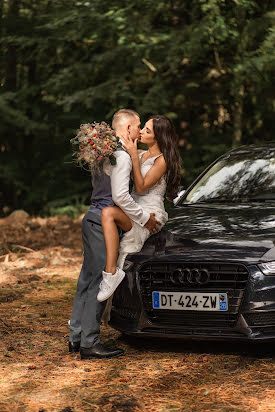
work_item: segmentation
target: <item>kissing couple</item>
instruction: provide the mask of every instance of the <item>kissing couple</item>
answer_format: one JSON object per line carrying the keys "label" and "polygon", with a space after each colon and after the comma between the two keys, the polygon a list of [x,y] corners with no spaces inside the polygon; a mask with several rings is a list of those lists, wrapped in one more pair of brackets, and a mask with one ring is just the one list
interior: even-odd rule
{"label": "kissing couple", "polygon": [[[114,292],[125,276],[123,265],[127,254],[140,251],[144,243],[149,236],[161,230],[168,218],[164,205],[165,194],[170,198],[176,197],[180,183],[180,158],[175,129],[170,119],[162,115],[152,116],[146,123],[144,128],[140,131],[140,118],[137,112],[129,109],[122,109],[115,113],[112,120],[112,127],[123,145],[115,151],[116,164],[112,165],[106,161],[100,171],[92,174],[92,188],[91,207],[84,217],[82,223],[82,236],[84,251],[83,263],[79,277],[73,305],[70,323],[69,352],[80,352],[81,359],[102,358],[110,358],[123,355],[123,349],[107,347],[100,342],[100,324],[107,300]],[[148,150],[137,150],[138,140],[147,145]],[[130,180],[133,180],[133,190],[129,191]]]}

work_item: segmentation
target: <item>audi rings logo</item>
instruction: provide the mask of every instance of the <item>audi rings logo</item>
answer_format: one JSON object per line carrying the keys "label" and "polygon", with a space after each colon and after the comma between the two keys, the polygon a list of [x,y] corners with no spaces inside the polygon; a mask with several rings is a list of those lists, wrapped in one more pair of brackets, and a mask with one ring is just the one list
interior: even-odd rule
{"label": "audi rings logo", "polygon": [[180,268],[173,271],[170,276],[170,280],[175,284],[177,283],[186,284],[206,284],[210,279],[210,275],[207,269],[187,268]]}

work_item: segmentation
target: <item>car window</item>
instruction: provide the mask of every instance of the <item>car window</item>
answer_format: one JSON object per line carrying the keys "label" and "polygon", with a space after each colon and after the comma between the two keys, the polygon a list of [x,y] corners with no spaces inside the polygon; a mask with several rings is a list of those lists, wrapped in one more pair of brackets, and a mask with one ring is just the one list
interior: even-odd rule
{"label": "car window", "polygon": [[219,201],[239,201],[243,202],[271,200],[275,200],[275,152],[269,152],[265,154],[254,152],[253,153],[237,154],[232,154],[220,160],[202,177],[188,194],[184,196],[182,202],[188,203]]}

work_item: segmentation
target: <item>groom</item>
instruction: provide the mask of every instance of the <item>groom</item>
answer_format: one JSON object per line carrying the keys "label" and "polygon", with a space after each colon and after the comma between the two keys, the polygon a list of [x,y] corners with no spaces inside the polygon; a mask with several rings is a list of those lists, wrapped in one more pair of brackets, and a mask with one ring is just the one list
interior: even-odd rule
{"label": "groom", "polygon": [[[113,166],[111,176],[107,176],[104,172],[100,174],[92,176],[92,205],[82,220],[82,236],[84,251],[83,263],[79,277],[70,322],[69,352],[80,352],[81,359],[100,358],[110,358],[123,355],[123,350],[118,348],[110,348],[100,343],[100,324],[106,301],[98,302],[97,296],[102,278],[102,271],[105,267],[106,259],[106,253],[101,221],[101,212],[104,207],[114,206],[114,202],[135,222],[146,227],[151,233],[159,226],[153,215],[146,212],[134,201],[129,192],[130,175],[132,167],[131,158],[125,150],[121,149],[116,152],[117,166]],[[127,109],[122,109],[115,113],[113,117],[112,126],[118,136],[122,137],[129,136],[134,140],[140,136],[140,119],[137,112]]]}

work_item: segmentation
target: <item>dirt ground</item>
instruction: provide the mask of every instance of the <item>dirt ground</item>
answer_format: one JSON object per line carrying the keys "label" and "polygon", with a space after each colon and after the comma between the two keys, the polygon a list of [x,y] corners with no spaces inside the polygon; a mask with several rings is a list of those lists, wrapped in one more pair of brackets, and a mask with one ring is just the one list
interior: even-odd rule
{"label": "dirt ground", "polygon": [[68,354],[68,322],[82,257],[81,222],[64,217],[46,219],[38,218],[26,218],[13,223],[6,219],[0,220],[0,336],[0,411],[27,411],[46,412],[97,411],[108,412],[159,411],[275,411],[275,378],[274,345],[260,344],[214,343],[148,339],[142,340],[127,338],[109,327],[102,326],[102,341],[107,344],[116,344],[125,350],[125,357],[106,360],[79,360],[79,354]]}

